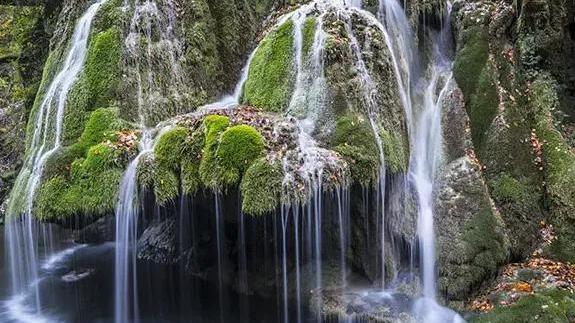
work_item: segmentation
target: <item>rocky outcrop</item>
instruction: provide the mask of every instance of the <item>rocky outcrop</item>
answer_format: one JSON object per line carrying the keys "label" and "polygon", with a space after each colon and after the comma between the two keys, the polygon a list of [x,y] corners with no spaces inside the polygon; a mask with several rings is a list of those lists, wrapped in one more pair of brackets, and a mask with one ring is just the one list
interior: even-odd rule
{"label": "rocky outcrop", "polygon": [[461,90],[454,83],[444,101],[443,125],[450,125],[443,127],[445,156],[444,157],[444,166],[437,178],[438,185],[435,194],[435,220],[437,224],[438,263],[439,271],[439,287],[449,300],[464,300],[495,277],[499,267],[508,261],[511,247],[509,240],[510,236],[517,236],[517,233],[509,232],[507,225],[493,201],[484,177],[484,168],[476,157],[470,129],[473,125],[466,113],[465,104]]}
{"label": "rocky outcrop", "polygon": [[50,2],[43,7],[41,3],[27,3],[28,7],[16,6],[20,5],[9,1],[0,5],[0,204],[4,203],[11,189],[17,174],[21,166],[24,155],[26,138],[26,122],[42,76],[41,71],[48,52],[48,43],[55,24],[54,16],[58,14],[59,6]]}
{"label": "rocky outcrop", "polygon": [[439,183],[436,194],[436,209],[435,220],[437,224],[437,242],[439,250],[438,258],[439,268],[439,288],[452,300],[463,299],[496,274],[498,269],[508,258],[508,242],[503,221],[492,203],[483,179],[479,165],[468,157],[464,156],[448,164],[439,176]]}
{"label": "rocky outcrop", "polygon": [[[459,1],[454,7],[456,36],[458,48],[454,71],[455,76],[463,92],[474,145],[493,197],[508,229],[512,255],[516,259],[524,258],[531,253],[538,240],[537,234],[538,224],[545,217],[556,224],[561,232],[565,232],[567,241],[572,222],[568,216],[573,190],[564,185],[571,186],[572,172],[575,162],[567,131],[571,123],[568,117],[559,117],[564,113],[571,114],[567,109],[572,86],[569,80],[570,70],[562,67],[568,65],[565,61],[573,47],[568,18],[573,16],[572,5],[563,6],[559,2],[526,1],[512,5],[503,3]],[[569,259],[570,249],[559,234],[554,253],[563,259]],[[558,86],[556,79],[560,80],[562,86]]]}

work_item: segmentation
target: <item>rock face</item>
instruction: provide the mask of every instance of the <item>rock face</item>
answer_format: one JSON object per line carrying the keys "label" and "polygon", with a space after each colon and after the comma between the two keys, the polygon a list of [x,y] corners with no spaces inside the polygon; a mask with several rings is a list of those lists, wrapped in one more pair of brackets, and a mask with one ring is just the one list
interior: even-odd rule
{"label": "rock face", "polygon": [[[481,163],[492,195],[508,229],[512,257],[521,259],[531,253],[538,240],[537,233],[538,223],[545,218],[556,225],[559,235],[557,240],[550,249],[550,253],[565,260],[570,259],[572,249],[564,242],[569,239],[573,221],[566,210],[572,209],[573,194],[572,183],[575,161],[573,148],[569,143],[569,130],[573,122],[568,118],[558,117],[563,113],[571,115],[568,103],[573,86],[569,79],[572,71],[563,67],[568,65],[565,60],[573,46],[568,17],[573,17],[573,5],[560,5],[558,1],[526,1],[516,5],[501,3],[460,1],[454,7],[454,24],[458,50],[454,70],[455,77],[461,87],[469,117],[474,148]],[[476,79],[470,75],[480,75]],[[556,44],[563,44],[559,49]]]}
{"label": "rock face", "polygon": [[40,4],[30,4],[26,7],[3,3],[0,7],[0,200],[3,204],[11,189],[16,176],[21,166],[25,148],[26,123],[29,111],[37,91],[41,77],[41,70],[47,55],[48,45],[51,31],[54,27],[54,17],[58,10],[53,4],[44,7]]}
{"label": "rock face", "polygon": [[149,261],[159,264],[167,265],[172,264],[178,261],[176,238],[179,236],[176,231],[176,221],[174,217],[168,219],[154,225],[151,225],[143,232],[138,241],[137,249],[138,249],[137,257],[142,260]]}
{"label": "rock face", "polygon": [[440,289],[452,300],[463,299],[477,288],[486,280],[496,274],[498,267],[508,259],[508,242],[503,221],[493,205],[488,193],[479,167],[476,162],[467,157],[461,157],[447,165],[439,177],[439,183],[436,194],[436,209],[435,220],[438,228],[437,239],[439,250],[438,259],[439,263]]}

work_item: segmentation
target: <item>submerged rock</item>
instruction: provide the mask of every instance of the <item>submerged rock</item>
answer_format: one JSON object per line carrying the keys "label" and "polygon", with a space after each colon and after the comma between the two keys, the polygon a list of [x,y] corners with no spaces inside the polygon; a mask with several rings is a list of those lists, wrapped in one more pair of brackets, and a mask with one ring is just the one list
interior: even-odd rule
{"label": "submerged rock", "polygon": [[137,247],[137,257],[142,260],[155,262],[154,263],[167,265],[177,263],[179,256],[177,253],[177,244],[176,221],[174,217],[169,218],[156,224],[150,225],[143,233],[138,240]]}
{"label": "submerged rock", "polygon": [[[348,321],[354,321],[382,323],[417,322],[411,314],[411,309],[414,301],[408,296],[404,294],[392,292],[373,290],[356,290],[339,288],[341,289],[323,289],[319,291],[313,290],[312,309],[320,314],[327,322]],[[320,306],[319,310],[316,306]]]}

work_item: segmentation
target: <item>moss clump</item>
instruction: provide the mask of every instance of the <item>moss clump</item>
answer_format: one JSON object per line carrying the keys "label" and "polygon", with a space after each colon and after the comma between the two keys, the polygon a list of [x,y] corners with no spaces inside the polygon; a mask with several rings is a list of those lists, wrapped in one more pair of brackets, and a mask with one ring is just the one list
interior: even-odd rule
{"label": "moss clump", "polygon": [[553,256],[564,261],[575,261],[575,223],[575,154],[565,141],[561,134],[554,126],[551,111],[559,109],[559,102],[554,82],[547,78],[541,77],[532,84],[530,91],[530,99],[536,118],[536,128],[542,147],[544,170],[547,184],[546,188],[552,214],[551,220],[556,229],[557,237],[549,249]]}
{"label": "moss clump", "polygon": [[317,20],[315,17],[307,17],[303,26],[303,46],[302,50],[304,55],[309,55],[314,43],[315,39],[315,34],[316,30]]}
{"label": "moss clump", "polygon": [[161,205],[171,202],[179,193],[180,182],[179,177],[182,173],[183,165],[189,164],[190,158],[187,154],[186,148],[188,143],[189,130],[183,127],[176,127],[162,134],[157,143],[154,149],[154,156],[153,160],[149,162],[148,169],[149,174],[145,176],[145,170],[139,178],[147,179],[139,184],[145,187],[153,183],[154,191],[156,198],[156,202]]}
{"label": "moss clump", "polygon": [[113,108],[101,108],[92,112],[76,145],[82,150],[85,151],[90,147],[103,141],[110,133],[122,129],[122,123],[118,118],[117,109]]}
{"label": "moss clump", "polygon": [[205,144],[203,129],[200,127],[191,133],[186,139],[184,151],[181,163],[181,178],[183,191],[187,194],[194,193],[200,188],[202,182],[200,177],[199,170],[203,152],[202,151]]}
{"label": "moss clump", "polygon": [[553,323],[572,322],[575,318],[575,298],[572,292],[564,290],[559,290],[553,289],[523,297],[516,304],[506,307],[497,307],[490,313],[471,318],[471,322],[478,323],[531,322],[534,320]]}
{"label": "moss clump", "polygon": [[481,27],[473,27],[467,33],[467,38],[464,43],[462,48],[458,51],[454,65],[454,75],[460,87],[464,94],[466,102],[466,109],[471,120],[472,138],[475,145],[478,149],[482,147],[484,136],[497,112],[499,101],[497,90],[493,77],[494,74],[492,68],[489,64],[489,44],[486,31],[485,33]]}
{"label": "moss clump", "polygon": [[97,32],[103,31],[113,26],[121,28],[123,22],[126,17],[126,13],[123,7],[123,0],[108,0],[101,6],[94,20],[93,25],[93,29]]}
{"label": "moss clump", "polygon": [[102,108],[92,112],[78,141],[74,144],[60,149],[47,161],[44,171],[43,182],[37,194],[35,209],[35,216],[42,220],[55,220],[62,219],[79,214],[90,216],[101,216],[113,212],[123,171],[127,161],[129,152],[123,147],[113,144],[116,140],[113,135],[123,127],[123,123],[118,119],[117,110],[113,108]]}
{"label": "moss clump", "polygon": [[106,169],[112,167],[119,166],[117,153],[120,153],[114,147],[108,144],[103,143],[94,146],[89,149],[86,159],[83,161],[82,166],[84,172],[95,173]]}
{"label": "moss clump", "polygon": [[383,146],[386,167],[393,173],[398,173],[407,171],[408,159],[408,155],[403,142],[402,138],[395,133],[389,133],[386,129],[382,129],[380,134]]}
{"label": "moss clump", "polygon": [[162,134],[157,143],[154,149],[154,151],[156,162],[166,168],[179,171],[180,162],[183,155],[184,147],[188,133],[188,129],[181,127],[176,127]]}
{"label": "moss clump", "polygon": [[114,91],[117,87],[119,81],[121,68],[119,67],[121,57],[122,47],[121,34],[119,30],[115,28],[111,28],[96,35],[91,41],[84,71],[92,107],[103,107],[107,106],[112,97]]}
{"label": "moss clump", "polygon": [[493,79],[493,73],[490,67],[486,67],[481,73],[477,81],[477,89],[471,96],[466,106],[472,125],[472,129],[471,133],[474,144],[480,147],[484,141],[484,137],[497,113],[499,102],[499,98],[494,80]]}
{"label": "moss clump", "polygon": [[501,227],[502,225],[488,205],[485,205],[485,208],[470,221],[466,224],[463,239],[469,247],[471,253],[476,253],[474,260],[474,265],[479,268],[485,271],[481,277],[487,277],[491,274],[496,272],[499,265],[507,258],[506,243],[505,238]]}
{"label": "moss clump", "polygon": [[67,192],[69,188],[68,182],[62,176],[57,176],[42,185],[37,194],[35,217],[45,220],[51,218],[57,215],[57,218],[63,218],[72,215],[72,211],[69,203],[65,201]]}
{"label": "moss clump", "polygon": [[279,112],[285,109],[288,105],[294,82],[293,77],[293,22],[290,20],[274,30],[262,41],[254,56],[249,69],[249,74],[244,88],[243,103],[257,107],[269,111]]}
{"label": "moss clump", "polygon": [[228,117],[216,115],[209,115],[204,120],[205,144],[202,153],[202,159],[199,168],[199,174],[201,179],[205,186],[215,189],[219,189],[219,184],[216,153],[220,136],[230,124],[230,121]]}
{"label": "moss clump", "polygon": [[466,96],[474,93],[478,82],[478,76],[484,68],[487,62],[489,54],[489,48],[488,33],[484,32],[481,27],[473,27],[467,33],[467,38],[458,52],[454,64],[454,75],[458,84]]}
{"label": "moss clump", "polygon": [[488,202],[484,200],[474,216],[467,221],[461,231],[461,250],[458,242],[454,246],[456,251],[456,255],[449,255],[449,250],[446,255],[448,263],[440,267],[440,289],[452,299],[463,299],[479,286],[486,280],[495,275],[500,265],[506,261],[508,256],[507,248],[508,242],[503,231],[503,224],[498,217],[491,209]]}
{"label": "moss clump", "polygon": [[264,149],[264,140],[262,136],[257,130],[250,126],[246,125],[237,125],[229,128],[222,133],[216,153],[216,159],[219,170],[219,177],[221,185],[232,185],[238,183],[241,177],[246,170],[261,154]]}
{"label": "moss clump", "polygon": [[521,182],[507,174],[504,174],[492,182],[492,194],[494,198],[498,201],[516,202],[520,202],[527,197],[528,193],[525,186]]}
{"label": "moss clump", "polygon": [[114,92],[118,86],[120,77],[120,62],[122,49],[121,34],[118,29],[114,27],[93,36],[90,42],[84,69],[69,94],[68,99],[68,105],[65,112],[64,130],[63,135],[64,143],[71,142],[77,139],[79,135],[88,113],[96,108],[101,108],[110,106],[115,94]]}
{"label": "moss clump", "polygon": [[113,146],[105,144],[99,144],[90,149],[85,159],[81,158],[77,159],[71,164],[68,177],[61,175],[57,175],[44,182],[38,192],[35,207],[35,216],[41,220],[55,220],[62,219],[79,214],[90,216],[101,216],[113,211],[115,206],[119,187],[123,171],[121,165],[118,165],[118,156],[120,152]]}
{"label": "moss clump", "polygon": [[373,131],[368,121],[356,115],[341,117],[336,124],[336,128],[332,146],[335,151],[341,154],[350,166],[351,176],[354,181],[363,185],[368,185],[373,179],[377,177],[380,163],[378,149]]}
{"label": "moss clump", "polygon": [[282,183],[284,177],[280,163],[276,162],[271,162],[264,158],[254,162],[247,170],[245,174],[240,187],[243,198],[242,210],[247,214],[254,215],[263,215],[267,213],[273,212],[280,203]]}
{"label": "moss clump", "polygon": [[178,196],[179,192],[179,180],[177,175],[174,171],[160,166],[156,164],[156,168],[154,174],[154,191],[156,202],[160,205],[164,205],[174,200]]}

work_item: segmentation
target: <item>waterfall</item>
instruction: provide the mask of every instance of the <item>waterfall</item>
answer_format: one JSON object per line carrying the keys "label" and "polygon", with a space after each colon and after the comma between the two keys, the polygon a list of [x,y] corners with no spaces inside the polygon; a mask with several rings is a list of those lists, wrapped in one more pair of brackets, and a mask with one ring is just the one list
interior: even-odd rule
{"label": "waterfall", "polygon": [[[181,113],[186,111],[186,79],[180,64],[184,54],[182,44],[177,35],[175,4],[173,0],[160,1],[152,0],[134,0],[133,11],[129,26],[129,32],[125,40],[126,70],[130,80],[136,80],[136,85],[138,112],[137,116],[142,126],[154,125],[166,117]],[[126,0],[125,5],[127,11],[129,4]]]}
{"label": "waterfall", "polygon": [[356,60],[356,69],[361,77],[363,98],[365,104],[367,109],[368,116],[378,149],[379,161],[380,162],[376,189],[377,197],[377,212],[380,216],[378,229],[380,236],[380,283],[382,288],[385,287],[385,276],[386,272],[385,265],[386,261],[385,246],[385,220],[385,200],[386,178],[386,168],[384,148],[380,133],[380,128],[377,122],[376,102],[374,96],[377,90],[376,86],[371,77],[368,70],[362,55],[361,48],[352,28],[351,19],[348,20],[345,26],[350,39],[350,46]]}
{"label": "waterfall", "polygon": [[218,288],[219,306],[220,322],[223,323],[224,321],[224,309],[225,307],[223,293],[224,288],[223,283],[223,264],[222,237],[222,232],[224,229],[222,221],[221,202],[221,193],[216,191],[214,194],[216,229],[216,236],[217,258],[217,268]]}
{"label": "waterfall", "polygon": [[[165,100],[169,98],[173,107],[166,112],[170,114],[180,112],[185,81],[179,62],[183,54],[181,44],[176,33],[176,19],[174,3],[170,1],[162,2],[160,8],[155,0],[135,0],[128,34],[125,40],[125,46],[127,57],[127,70],[137,82],[137,114],[139,125],[143,128],[139,154],[131,161],[122,178],[116,210],[115,292],[115,322],[139,321],[137,270],[138,217],[140,212],[137,177],[138,164],[142,156],[153,151],[153,129],[145,128],[149,123],[154,124],[159,121],[154,119],[153,111],[166,111],[167,104]],[[169,81],[165,84],[157,77],[162,74],[167,74]],[[128,10],[129,4],[126,0],[123,7]],[[145,47],[142,49],[142,33]],[[160,138],[161,133],[155,137]]]}
{"label": "waterfall", "polygon": [[61,138],[64,115],[68,95],[84,65],[92,22],[100,7],[106,0],[100,0],[90,6],[76,24],[74,31],[61,68],[49,85],[34,115],[33,133],[28,150],[24,166],[17,179],[11,196],[8,213],[15,217],[9,219],[6,228],[6,244],[10,262],[10,268],[12,292],[13,297],[23,297],[27,294],[33,294],[33,303],[36,313],[41,313],[38,269],[38,243],[41,234],[49,245],[50,236],[49,231],[45,231],[45,225],[36,224],[33,213],[33,206],[35,194],[40,184],[45,166],[48,159],[61,148]]}
{"label": "waterfall", "polygon": [[128,322],[131,318],[134,322],[138,322],[139,318],[137,279],[137,254],[136,250],[137,244],[138,222],[139,208],[138,197],[137,169],[141,157],[152,151],[152,142],[149,131],[144,131],[142,137],[140,144],[140,152],[137,156],[129,165],[123,176],[120,187],[118,200],[115,211],[116,225],[115,276],[115,323]]}

